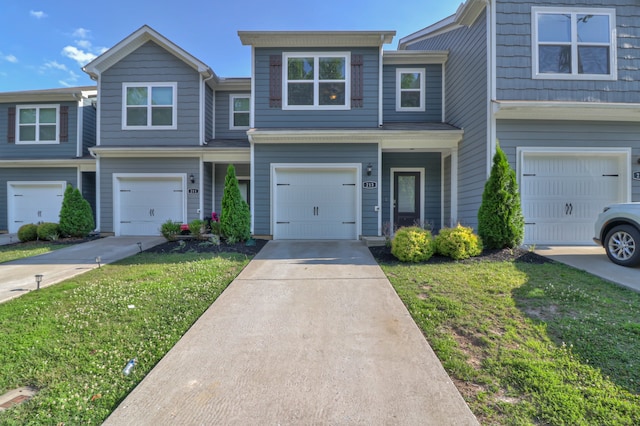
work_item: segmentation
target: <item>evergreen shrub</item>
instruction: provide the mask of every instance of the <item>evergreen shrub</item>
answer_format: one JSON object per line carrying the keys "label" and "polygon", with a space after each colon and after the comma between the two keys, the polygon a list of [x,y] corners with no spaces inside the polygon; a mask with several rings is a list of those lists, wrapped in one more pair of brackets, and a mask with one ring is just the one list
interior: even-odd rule
{"label": "evergreen shrub", "polygon": [[38,237],[37,231],[39,227],[35,224],[25,224],[20,227],[17,233],[18,239],[22,242],[35,241]]}
{"label": "evergreen shrub", "polygon": [[436,251],[438,254],[458,260],[480,255],[482,252],[482,243],[480,238],[474,234],[472,228],[463,226],[459,224],[455,227],[451,228],[444,228],[439,231],[438,235],[434,239]]}
{"label": "evergreen shrub", "polygon": [[432,257],[435,251],[432,235],[430,231],[419,227],[404,227],[397,230],[393,239],[391,253],[402,262],[420,262],[425,261]]}

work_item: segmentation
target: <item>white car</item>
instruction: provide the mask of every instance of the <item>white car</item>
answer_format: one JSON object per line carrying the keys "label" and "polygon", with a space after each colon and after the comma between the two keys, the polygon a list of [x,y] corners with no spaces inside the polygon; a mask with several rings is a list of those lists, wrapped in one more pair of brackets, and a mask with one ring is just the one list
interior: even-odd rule
{"label": "white car", "polygon": [[618,265],[627,266],[635,266],[640,264],[640,202],[627,203],[613,204],[605,207],[602,213],[600,213],[595,223],[595,236],[593,239],[597,244],[603,246],[610,260]]}

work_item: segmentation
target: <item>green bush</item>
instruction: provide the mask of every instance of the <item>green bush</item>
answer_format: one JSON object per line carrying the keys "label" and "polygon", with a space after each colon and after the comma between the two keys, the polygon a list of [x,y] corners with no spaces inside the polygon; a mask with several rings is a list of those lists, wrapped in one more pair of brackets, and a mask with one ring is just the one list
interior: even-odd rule
{"label": "green bush", "polygon": [[211,233],[219,237],[222,235],[221,227],[221,223],[218,221],[212,221],[210,225],[211,229]]}
{"label": "green bush", "polygon": [[473,229],[469,227],[464,227],[459,224],[453,228],[444,228],[440,230],[438,235],[434,239],[436,253],[458,260],[480,255],[482,251],[482,243],[480,238],[473,233]]}
{"label": "green bush", "polygon": [[181,222],[175,222],[168,220],[161,225],[161,233],[167,240],[171,241],[175,241],[177,236],[181,233]]}
{"label": "green bush", "polygon": [[204,230],[205,225],[204,221],[199,219],[195,219],[189,223],[189,229],[191,234],[198,239],[203,239],[203,235],[205,234],[205,228]]}
{"label": "green bush", "polygon": [[45,222],[38,225],[37,229],[37,233],[38,239],[46,241],[56,241],[60,236],[60,229],[58,223]]}
{"label": "green bush", "polygon": [[86,237],[90,232],[94,230],[95,226],[93,214],[90,204],[83,198],[78,188],[74,188],[68,184],[65,191],[61,210],[59,215],[60,221],[59,225],[61,234],[65,236],[78,237]]}
{"label": "green bush", "polygon": [[34,224],[25,224],[20,227],[17,233],[18,239],[22,242],[34,241],[38,239],[37,229],[38,231],[38,226]]}
{"label": "green bush", "polygon": [[433,238],[431,232],[419,227],[404,227],[397,230],[393,239],[391,253],[402,262],[420,262],[425,261],[432,257],[435,250],[433,242]]}
{"label": "green bush", "polygon": [[524,219],[522,214],[520,198],[515,172],[510,166],[505,154],[498,145],[494,157],[490,176],[485,185],[481,205],[478,212],[478,234],[486,247],[492,249],[513,248],[522,244],[524,236]]}
{"label": "green bush", "polygon": [[250,237],[250,212],[249,207],[242,197],[239,189],[234,167],[231,163],[227,169],[227,174],[225,178],[225,185],[222,200],[222,211],[220,219],[222,233],[227,240],[238,241],[247,241]]}

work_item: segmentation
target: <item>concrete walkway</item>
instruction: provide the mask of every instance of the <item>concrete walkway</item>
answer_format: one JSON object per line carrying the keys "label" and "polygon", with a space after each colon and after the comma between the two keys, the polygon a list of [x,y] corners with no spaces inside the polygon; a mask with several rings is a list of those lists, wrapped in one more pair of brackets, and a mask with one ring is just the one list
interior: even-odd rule
{"label": "concrete walkway", "polygon": [[370,425],[474,425],[478,423],[367,248],[360,242],[296,242],[270,241],[218,299],[111,415],[103,425],[214,425],[297,425],[301,424]]}
{"label": "concrete walkway", "polygon": [[57,283],[97,267],[96,257],[100,256],[102,265],[125,258],[140,252],[138,242],[142,243],[143,250],[167,241],[162,237],[106,237],[56,250],[48,253],[5,263],[0,263],[0,303],[20,296],[25,293],[36,289],[35,274],[43,274],[41,288]]}
{"label": "concrete walkway", "polygon": [[562,246],[536,247],[535,253],[584,271],[609,281],[626,287],[636,291],[640,292],[640,267],[629,268],[617,265],[610,261],[607,256],[604,247],[595,246]]}

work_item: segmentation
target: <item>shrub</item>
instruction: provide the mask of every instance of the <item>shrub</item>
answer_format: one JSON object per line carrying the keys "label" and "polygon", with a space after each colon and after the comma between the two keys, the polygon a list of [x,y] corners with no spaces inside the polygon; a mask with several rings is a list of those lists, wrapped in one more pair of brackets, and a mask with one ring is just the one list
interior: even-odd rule
{"label": "shrub", "polygon": [[203,235],[205,234],[205,223],[204,221],[199,219],[195,219],[189,223],[189,230],[192,235],[198,239],[203,239]]}
{"label": "shrub", "polygon": [[37,229],[37,233],[38,239],[48,241],[56,241],[60,236],[60,229],[58,223],[45,222],[38,225]]}
{"label": "shrub", "polygon": [[93,214],[90,204],[83,198],[78,188],[74,189],[71,185],[67,185],[65,192],[61,209],[59,216],[60,220],[59,226],[61,235],[76,237],[84,237],[94,230],[95,226]]}
{"label": "shrub", "polygon": [[221,226],[220,222],[217,222],[213,221],[210,223],[211,233],[219,237],[220,236],[222,235],[221,230]]}
{"label": "shrub", "polygon": [[482,202],[478,212],[478,233],[487,248],[493,249],[514,248],[522,244],[524,233],[524,223],[515,172],[510,166],[505,154],[498,145],[493,160],[493,164],[490,176],[486,183],[482,197]]}
{"label": "shrub", "polygon": [[481,239],[473,233],[473,229],[469,227],[464,227],[459,224],[453,228],[442,228],[434,240],[436,252],[441,255],[450,257],[456,260],[464,259],[481,254],[482,250],[482,246]]}
{"label": "shrub", "polygon": [[392,242],[392,246],[391,253],[402,262],[419,262],[428,260],[434,253],[434,246],[431,232],[419,227],[406,227],[398,229]]}
{"label": "shrub", "polygon": [[33,241],[37,240],[38,236],[37,232],[38,226],[34,224],[25,224],[20,227],[17,233],[18,239],[22,242]]}
{"label": "shrub", "polygon": [[175,241],[177,236],[181,231],[181,222],[175,222],[168,220],[161,225],[161,233],[167,240],[171,241]]}
{"label": "shrub", "polygon": [[224,191],[221,203],[222,205],[222,211],[220,219],[222,233],[229,242],[229,238],[234,241],[245,241],[250,238],[250,211],[246,202],[242,199],[238,185],[234,167],[231,163],[227,169],[227,174],[225,178],[225,184]]}

